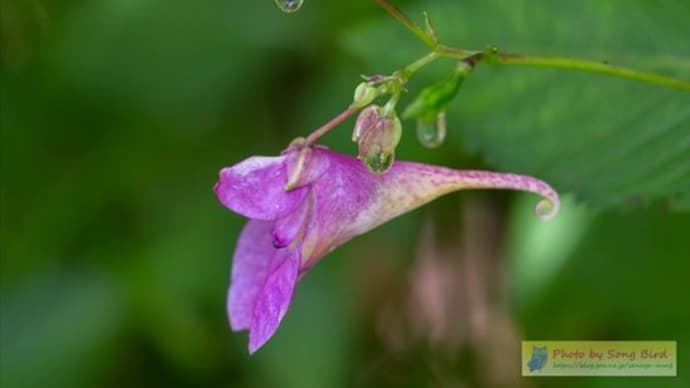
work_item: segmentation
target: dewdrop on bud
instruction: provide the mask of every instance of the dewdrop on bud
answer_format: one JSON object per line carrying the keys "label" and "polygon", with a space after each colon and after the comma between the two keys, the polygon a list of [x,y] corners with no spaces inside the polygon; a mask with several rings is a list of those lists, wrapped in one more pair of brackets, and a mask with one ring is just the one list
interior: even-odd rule
{"label": "dewdrop on bud", "polygon": [[433,148],[440,146],[443,142],[446,136],[447,128],[445,112],[440,112],[435,118],[429,119],[417,119],[417,134],[420,142],[424,147]]}
{"label": "dewdrop on bud", "polygon": [[278,8],[287,13],[291,13],[295,12],[302,6],[303,2],[303,0],[275,0],[275,2],[278,7]]}
{"label": "dewdrop on bud", "polygon": [[373,174],[381,174],[387,171],[393,165],[395,149],[401,138],[402,127],[399,119],[395,113],[388,115],[383,114],[383,108],[375,105],[372,105],[361,112],[357,120],[352,139],[358,143],[358,157]]}
{"label": "dewdrop on bud", "polygon": [[389,154],[385,153],[372,153],[370,156],[366,157],[363,161],[368,170],[373,173],[379,175],[385,173],[392,166],[394,159],[394,154],[392,153]]}

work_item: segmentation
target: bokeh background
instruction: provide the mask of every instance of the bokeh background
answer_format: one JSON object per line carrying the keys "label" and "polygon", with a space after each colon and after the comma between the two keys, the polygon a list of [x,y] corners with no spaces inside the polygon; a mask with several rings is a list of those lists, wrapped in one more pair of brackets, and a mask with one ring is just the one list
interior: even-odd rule
{"label": "bokeh background", "polygon": [[[0,387],[40,387],[550,387],[688,387],[690,320],[690,94],[596,75],[538,69],[481,67],[470,77],[451,106],[448,138],[443,147],[429,151],[417,143],[413,123],[407,122],[398,157],[463,168],[485,168],[536,175],[552,183],[564,196],[563,213],[547,224],[532,215],[535,196],[503,192],[455,193],[391,222],[333,252],[300,282],[292,307],[275,337],[253,357],[246,353],[246,334],[229,331],[224,308],[230,260],[243,219],[219,206],[211,190],[219,169],[254,154],[272,155],[344,109],[361,74],[390,73],[424,53],[425,48],[372,1],[309,1],[294,15],[282,14],[270,0],[98,0],[0,0],[1,160]],[[479,50],[490,43],[508,51],[606,60],[690,80],[690,3],[681,0],[483,1],[395,1],[418,22],[428,9],[445,43]],[[521,339],[678,340],[678,378],[519,378]],[[427,69],[411,83],[409,95],[451,70],[453,63],[442,62]],[[334,149],[351,154],[350,121],[323,140]]]}

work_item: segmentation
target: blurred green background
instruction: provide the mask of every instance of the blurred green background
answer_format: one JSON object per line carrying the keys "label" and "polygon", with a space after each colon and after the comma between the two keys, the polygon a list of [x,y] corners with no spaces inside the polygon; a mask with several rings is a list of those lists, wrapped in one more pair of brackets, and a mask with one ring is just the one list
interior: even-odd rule
{"label": "blurred green background", "polygon": [[[352,386],[467,387],[688,387],[690,325],[690,244],[690,94],[596,75],[539,69],[478,67],[449,109],[449,137],[442,148],[428,151],[417,143],[413,123],[408,123],[397,157],[463,168],[485,168],[531,174],[547,180],[565,196],[562,215],[545,224],[531,215],[535,197],[513,193],[481,192],[454,194],[395,220],[335,251],[300,282],[293,304],[277,335],[254,357],[246,353],[246,334],[229,331],[224,308],[230,260],[243,220],[218,204],[211,190],[219,169],[254,154],[272,155],[342,110],[349,103],[360,74],[390,73],[425,52],[420,43],[371,1],[308,1],[296,15],[282,14],[271,1],[87,0],[0,0],[1,161],[0,378],[1,387],[348,387]],[[507,51],[605,60],[690,80],[690,3],[682,0],[484,1],[429,0],[396,2],[418,22],[428,9],[445,43],[479,50],[491,43]],[[678,340],[678,378],[519,378],[519,341],[523,339]],[[442,62],[427,69],[409,85],[410,95],[451,70],[452,63]],[[330,147],[353,155],[349,123],[324,139]]]}

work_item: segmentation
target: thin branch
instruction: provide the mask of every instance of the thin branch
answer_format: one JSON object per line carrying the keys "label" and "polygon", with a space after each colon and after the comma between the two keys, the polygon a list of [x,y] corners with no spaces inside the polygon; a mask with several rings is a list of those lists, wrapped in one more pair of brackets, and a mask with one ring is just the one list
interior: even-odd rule
{"label": "thin branch", "polygon": [[388,1],[386,0],[376,0],[377,3],[388,12],[397,20],[421,40],[424,44],[433,49],[436,47],[436,43],[433,37],[430,36],[416,24],[406,15],[399,9]]}
{"label": "thin branch", "polygon": [[315,130],[307,137],[306,142],[307,145],[312,145],[320,138],[343,122],[358,110],[355,108],[350,107],[338,115],[322,126]]}
{"label": "thin branch", "polygon": [[431,48],[438,57],[450,58],[463,61],[472,66],[482,62],[499,65],[511,65],[539,67],[571,70],[602,74],[668,87],[684,91],[690,92],[690,81],[682,80],[653,73],[608,64],[594,61],[557,57],[546,57],[506,54],[498,54],[494,47],[491,52],[471,51],[439,44],[436,38],[428,34],[417,25],[399,9],[386,0],[376,0],[378,4],[386,10],[424,43]]}
{"label": "thin branch", "polygon": [[664,86],[690,92],[690,82],[656,74],[594,61],[568,58],[552,57],[544,57],[513,55],[499,55],[490,60],[489,63],[500,65],[511,65],[541,67],[582,71],[586,72],[603,74],[623,78]]}

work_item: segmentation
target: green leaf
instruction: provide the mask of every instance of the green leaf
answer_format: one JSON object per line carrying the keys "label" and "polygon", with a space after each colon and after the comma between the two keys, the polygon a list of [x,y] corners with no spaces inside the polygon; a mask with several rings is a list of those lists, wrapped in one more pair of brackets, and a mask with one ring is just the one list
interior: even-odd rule
{"label": "green leaf", "polygon": [[[481,64],[468,78],[448,110],[449,146],[481,154],[496,169],[531,174],[546,180],[562,193],[574,193],[577,198],[601,208],[635,206],[661,201],[676,209],[690,210],[690,94],[658,86],[582,72],[511,66],[495,66]],[[690,49],[687,43],[690,3],[678,0],[652,2],[640,0],[531,1],[523,0],[504,2],[434,0],[422,2],[416,8],[406,8],[405,12],[421,24],[423,10],[429,11],[443,43],[469,49],[481,49],[493,43],[502,51],[522,54],[562,56],[597,60],[690,80]],[[370,60],[374,68],[382,70],[401,67],[425,51],[422,45],[390,17],[383,17],[375,23],[353,32],[346,41],[348,48],[359,57]],[[380,55],[381,47],[387,47],[386,55]],[[407,142],[414,139],[408,130]]]}

